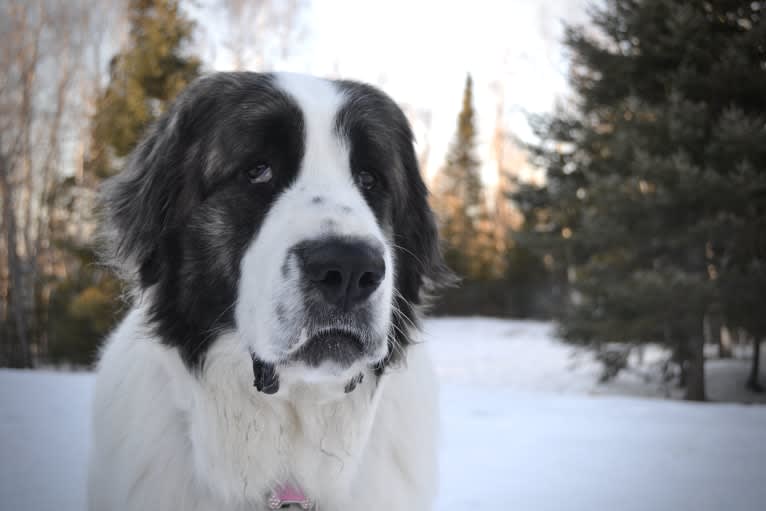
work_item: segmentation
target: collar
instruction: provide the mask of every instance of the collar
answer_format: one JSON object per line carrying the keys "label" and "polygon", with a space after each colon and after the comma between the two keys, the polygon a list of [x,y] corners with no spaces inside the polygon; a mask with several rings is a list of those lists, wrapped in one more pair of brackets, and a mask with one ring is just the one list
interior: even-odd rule
{"label": "collar", "polygon": [[291,505],[297,505],[304,510],[310,510],[312,507],[312,502],[301,489],[290,484],[284,484],[272,492],[268,500],[268,507],[272,510],[276,510]]}

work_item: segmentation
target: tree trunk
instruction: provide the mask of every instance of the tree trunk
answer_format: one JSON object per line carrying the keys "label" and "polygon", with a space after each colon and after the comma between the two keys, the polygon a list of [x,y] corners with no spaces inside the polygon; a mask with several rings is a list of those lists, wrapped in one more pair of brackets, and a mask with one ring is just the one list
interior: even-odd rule
{"label": "tree trunk", "polygon": [[717,345],[719,358],[732,358],[732,352],[730,344],[724,341],[722,334],[723,319],[717,307],[711,309],[706,317],[706,327],[709,341]]}
{"label": "tree trunk", "polygon": [[746,388],[754,392],[760,393],[764,392],[764,388],[759,381],[760,351],[762,339],[758,336],[753,336],[753,356],[750,375],[746,383]]}
{"label": "tree trunk", "polygon": [[687,342],[688,350],[688,356],[687,375],[685,399],[692,401],[706,401],[704,361],[704,336],[700,334],[689,338]]}
{"label": "tree trunk", "polygon": [[[679,367],[679,374],[677,384],[678,388],[686,388],[688,379],[688,362],[689,358],[688,351],[688,347],[682,343],[678,343],[673,348],[671,359],[671,361]],[[666,328],[665,337],[667,343],[673,337],[668,328],[667,330]]]}
{"label": "tree trunk", "polygon": [[9,345],[8,349],[9,365],[13,367],[27,368],[32,366],[29,336],[28,318],[25,312],[24,280],[22,263],[18,257],[17,244],[16,220],[14,210],[14,203],[9,186],[7,162],[4,155],[0,155],[0,196],[2,200],[3,207],[2,211],[6,234],[6,238],[9,280],[9,290],[10,312],[14,320],[18,351]]}

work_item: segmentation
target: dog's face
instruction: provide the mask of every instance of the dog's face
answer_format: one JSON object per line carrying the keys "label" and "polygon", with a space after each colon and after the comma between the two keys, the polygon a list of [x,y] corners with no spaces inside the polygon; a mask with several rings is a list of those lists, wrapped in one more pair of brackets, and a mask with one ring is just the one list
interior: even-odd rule
{"label": "dog's face", "polygon": [[135,273],[151,300],[151,316],[159,334],[168,345],[177,346],[190,367],[198,366],[219,334],[235,331],[253,360],[259,390],[276,392],[281,378],[351,380],[368,366],[380,371],[403,354],[416,321],[416,310],[427,287],[438,281],[443,271],[434,223],[413,150],[411,132],[402,111],[382,92],[359,83],[330,81],[290,74],[221,73],[197,81],[184,92],[132,154],[125,170],[105,185],[103,200],[113,258],[123,270]]}
{"label": "dog's face", "polygon": [[[238,329],[256,356],[264,362],[281,365],[299,365],[302,373],[344,373],[355,366],[379,364],[390,350],[386,339],[390,333],[395,270],[391,198],[388,192],[399,170],[389,133],[375,132],[373,126],[367,126],[367,146],[352,143],[355,130],[365,129],[356,125],[372,113],[360,105],[349,104],[342,87],[330,82],[288,75],[276,77],[275,83],[302,114],[292,122],[293,147],[300,146],[301,157],[290,183],[282,188],[263,219],[257,234],[243,255],[235,318]],[[264,155],[251,179],[256,187],[267,186],[283,169]]]}

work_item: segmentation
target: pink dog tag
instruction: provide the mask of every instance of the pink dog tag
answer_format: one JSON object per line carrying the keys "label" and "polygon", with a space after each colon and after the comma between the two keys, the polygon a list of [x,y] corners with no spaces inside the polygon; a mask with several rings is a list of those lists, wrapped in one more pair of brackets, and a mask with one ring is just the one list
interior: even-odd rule
{"label": "pink dog tag", "polygon": [[284,508],[290,505],[296,505],[305,510],[309,510],[313,506],[311,502],[300,489],[290,485],[285,485],[272,493],[268,501],[269,508],[273,510]]}

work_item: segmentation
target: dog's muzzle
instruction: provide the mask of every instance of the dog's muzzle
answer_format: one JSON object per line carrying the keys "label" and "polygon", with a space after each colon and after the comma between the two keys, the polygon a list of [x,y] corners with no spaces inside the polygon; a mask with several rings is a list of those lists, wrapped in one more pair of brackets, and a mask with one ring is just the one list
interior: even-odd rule
{"label": "dog's muzzle", "polygon": [[[253,354],[254,387],[266,394],[274,394],[280,389],[279,367],[294,364],[302,364],[310,368],[318,368],[325,363],[331,363],[333,367],[345,370],[362,360],[372,365],[377,362],[384,337],[375,330],[375,324],[380,296],[375,294],[386,277],[386,265],[383,255],[383,247],[377,242],[351,237],[328,237],[299,243],[289,251],[289,257],[293,257],[299,271],[298,285],[300,289],[303,313],[296,325],[301,325],[301,342],[285,352],[284,357],[274,363],[263,361]],[[363,378],[361,373],[347,381],[344,389],[346,393],[353,391]]]}

